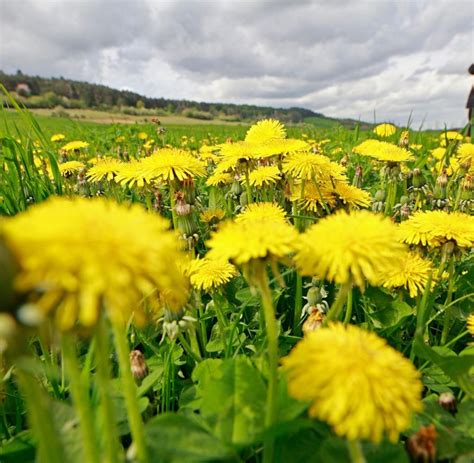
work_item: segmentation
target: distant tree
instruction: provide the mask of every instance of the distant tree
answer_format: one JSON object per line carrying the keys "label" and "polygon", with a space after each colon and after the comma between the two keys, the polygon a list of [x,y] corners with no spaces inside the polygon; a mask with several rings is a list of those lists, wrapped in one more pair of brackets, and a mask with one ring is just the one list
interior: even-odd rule
{"label": "distant tree", "polygon": [[141,110],[145,108],[145,104],[142,100],[138,100],[136,103],[136,108]]}

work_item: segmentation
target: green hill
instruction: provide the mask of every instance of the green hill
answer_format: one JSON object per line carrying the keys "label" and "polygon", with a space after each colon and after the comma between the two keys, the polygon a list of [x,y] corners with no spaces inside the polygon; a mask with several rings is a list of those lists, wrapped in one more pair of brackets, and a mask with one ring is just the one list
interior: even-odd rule
{"label": "green hill", "polygon": [[26,75],[19,71],[13,75],[0,71],[0,81],[15,97],[19,102],[32,109],[45,108],[60,110],[65,109],[92,109],[113,112],[126,115],[151,117],[156,116],[180,116],[205,121],[217,120],[231,122],[250,122],[264,118],[275,118],[287,123],[305,123],[321,127],[331,127],[339,124],[348,127],[354,127],[359,121],[348,119],[341,120],[327,117],[322,114],[303,108],[294,107],[290,108],[279,108],[241,104],[219,103],[211,103],[183,100],[177,100],[162,98],[151,98],[126,90],[118,90],[105,86],[62,78],[48,78]]}

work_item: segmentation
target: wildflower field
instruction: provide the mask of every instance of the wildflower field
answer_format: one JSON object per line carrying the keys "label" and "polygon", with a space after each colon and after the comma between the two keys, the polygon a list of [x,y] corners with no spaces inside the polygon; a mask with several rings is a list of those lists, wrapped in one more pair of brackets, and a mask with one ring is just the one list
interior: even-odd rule
{"label": "wildflower field", "polygon": [[101,125],[35,118],[11,99],[9,104],[15,111],[0,111],[0,462],[282,462],[472,462],[474,458],[474,215],[474,145],[464,131],[424,132],[383,123],[369,131],[286,126],[270,118],[248,126],[163,126],[158,119],[144,125]]}

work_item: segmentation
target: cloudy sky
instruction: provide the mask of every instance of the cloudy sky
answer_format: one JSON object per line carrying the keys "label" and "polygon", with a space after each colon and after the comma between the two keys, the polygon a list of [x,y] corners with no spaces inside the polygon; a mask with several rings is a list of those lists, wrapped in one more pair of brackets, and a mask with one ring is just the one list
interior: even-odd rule
{"label": "cloudy sky", "polygon": [[474,2],[467,0],[293,0],[0,0],[0,69],[8,73],[20,69],[25,73],[46,76],[60,76],[99,83],[121,89],[126,88],[149,96],[270,105],[280,107],[301,106],[335,117],[349,117],[372,121],[390,120],[400,124],[406,123],[411,111],[416,125],[426,120],[425,126],[435,127],[463,125],[466,117],[465,105],[472,81],[466,70],[474,60]]}

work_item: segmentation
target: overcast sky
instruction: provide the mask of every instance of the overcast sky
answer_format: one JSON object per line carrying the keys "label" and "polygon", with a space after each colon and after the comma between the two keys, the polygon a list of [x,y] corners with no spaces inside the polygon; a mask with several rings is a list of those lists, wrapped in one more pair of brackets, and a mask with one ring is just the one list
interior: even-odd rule
{"label": "overcast sky", "polygon": [[377,121],[392,121],[405,124],[412,110],[416,125],[426,118],[426,125],[432,127],[459,126],[465,123],[466,115],[465,105],[472,81],[466,70],[474,60],[474,1],[462,0],[351,0],[252,0],[0,0],[0,69],[8,73],[20,69],[25,73],[46,76],[59,76],[104,84],[119,89],[129,89],[148,96],[284,106],[301,106],[335,117],[349,117],[372,121],[375,113]]}

